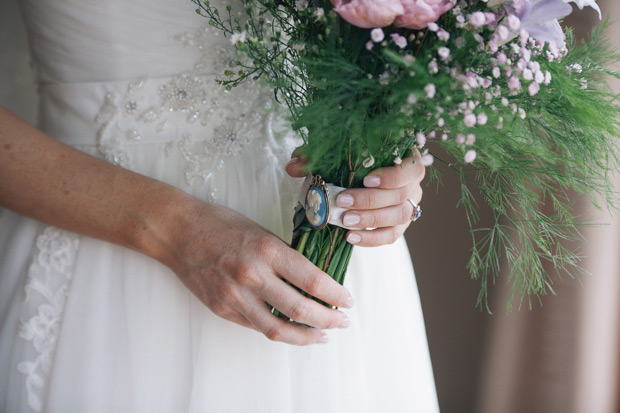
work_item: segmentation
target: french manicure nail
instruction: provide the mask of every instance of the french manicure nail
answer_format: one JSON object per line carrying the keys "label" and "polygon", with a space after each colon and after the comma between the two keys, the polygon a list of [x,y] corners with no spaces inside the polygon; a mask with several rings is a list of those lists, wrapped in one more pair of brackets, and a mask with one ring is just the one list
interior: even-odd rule
{"label": "french manicure nail", "polygon": [[350,227],[359,223],[360,222],[360,218],[358,215],[354,214],[347,214],[343,219],[343,224],[346,226]]}
{"label": "french manicure nail", "polygon": [[381,181],[379,177],[375,176],[366,176],[363,182],[365,187],[375,187],[379,186]]}
{"label": "french manicure nail", "polygon": [[342,194],[337,197],[336,202],[337,206],[342,207],[349,207],[353,205],[354,201],[354,199],[352,195],[348,194]]}
{"label": "french manicure nail", "polygon": [[355,302],[355,300],[350,296],[342,306],[344,308],[351,308],[354,306]]}
{"label": "french manicure nail", "polygon": [[322,331],[321,335],[317,341],[318,344],[324,344],[328,342],[329,340],[329,336],[328,338],[327,333],[323,332]]}
{"label": "french manicure nail", "polygon": [[347,236],[347,241],[352,244],[356,244],[360,242],[361,240],[361,236],[355,233],[352,233]]}
{"label": "french manicure nail", "polygon": [[340,323],[339,328],[347,328],[351,325],[351,321],[349,317],[345,317],[341,322],[341,325]]}

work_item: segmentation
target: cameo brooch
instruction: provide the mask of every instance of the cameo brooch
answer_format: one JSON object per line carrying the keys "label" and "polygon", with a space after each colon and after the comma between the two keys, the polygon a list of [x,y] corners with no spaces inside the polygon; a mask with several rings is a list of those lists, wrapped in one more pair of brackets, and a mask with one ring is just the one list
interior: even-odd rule
{"label": "cameo brooch", "polygon": [[321,229],[325,227],[329,220],[330,209],[329,206],[329,195],[326,183],[319,174],[313,177],[311,184],[306,193],[305,200],[305,214],[311,226],[316,229]]}

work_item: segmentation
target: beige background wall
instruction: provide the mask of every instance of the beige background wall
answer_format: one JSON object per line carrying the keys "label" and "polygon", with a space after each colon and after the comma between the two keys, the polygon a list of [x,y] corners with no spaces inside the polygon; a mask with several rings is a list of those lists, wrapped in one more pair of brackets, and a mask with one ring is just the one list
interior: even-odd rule
{"label": "beige background wall", "polygon": [[[616,411],[618,334],[619,253],[620,221],[607,213],[597,213],[582,200],[578,202],[577,211],[608,225],[586,229],[584,233],[586,240],[581,247],[585,255],[584,266],[592,275],[583,279],[583,286],[566,276],[553,285],[559,295],[545,297],[541,307],[507,315],[504,309],[507,288],[502,277],[491,294],[494,315],[483,314],[473,308],[478,288],[476,282],[470,281],[464,269],[470,244],[467,235],[462,211],[455,208],[457,184],[452,176],[445,174],[445,185],[437,195],[431,187],[426,190],[424,198],[424,218],[409,229],[407,236],[414,260],[424,308],[429,341],[442,412],[521,413],[609,413]],[[565,23],[576,27],[578,35],[585,35],[592,24],[598,23],[597,13],[589,9],[574,13]],[[620,3],[616,0],[598,0],[605,15],[612,14],[612,18],[620,19]],[[620,48],[620,23],[614,25],[611,37]]]}

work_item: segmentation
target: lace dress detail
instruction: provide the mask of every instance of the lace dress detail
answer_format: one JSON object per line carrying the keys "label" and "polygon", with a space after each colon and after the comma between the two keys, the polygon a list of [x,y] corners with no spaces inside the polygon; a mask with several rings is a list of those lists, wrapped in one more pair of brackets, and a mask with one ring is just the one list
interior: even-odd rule
{"label": "lace dress detail", "polygon": [[27,283],[25,287],[26,297],[24,305],[37,313],[20,325],[19,337],[30,342],[34,348],[36,356],[33,360],[20,362],[17,369],[26,376],[27,401],[30,408],[35,411],[41,411],[43,406],[43,398],[46,393],[47,380],[51,370],[62,317],[69,288],[72,274],[72,268],[79,243],[78,236],[49,226],[37,239],[36,244],[37,249],[36,256],[29,270]]}
{"label": "lace dress detail", "polygon": [[173,37],[173,41],[197,50],[197,61],[189,71],[175,75],[170,78],[143,78],[129,83],[123,93],[109,92],[95,120],[99,127],[97,134],[97,149],[106,161],[131,169],[135,168],[123,147],[140,142],[163,140],[172,128],[176,128],[177,139],[169,142],[165,149],[167,156],[178,150],[186,162],[185,176],[188,186],[200,182],[208,187],[208,201],[215,202],[217,198],[217,186],[213,181],[213,171],[223,169],[227,160],[238,155],[252,139],[264,136],[264,126],[268,117],[277,116],[276,110],[283,110],[273,103],[270,90],[263,85],[250,80],[245,85],[228,90],[216,81],[234,67],[237,59],[231,44],[213,44],[213,38],[218,36],[219,32],[205,27],[193,32],[182,33]]}

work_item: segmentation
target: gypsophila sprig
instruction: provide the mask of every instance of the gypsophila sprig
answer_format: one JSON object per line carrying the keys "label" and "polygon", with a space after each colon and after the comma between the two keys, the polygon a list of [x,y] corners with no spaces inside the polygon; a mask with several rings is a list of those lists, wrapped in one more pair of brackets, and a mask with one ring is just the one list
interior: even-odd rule
{"label": "gypsophila sprig", "polygon": [[[273,87],[275,98],[290,110],[292,127],[302,135],[308,170],[341,187],[360,187],[366,174],[375,168],[401,163],[413,146],[419,148],[425,167],[442,161],[461,177],[461,206],[465,210],[472,237],[472,255],[466,267],[482,284],[478,304],[485,307],[488,285],[499,272],[502,260],[506,260],[514,297],[521,302],[551,292],[552,279],[546,265],[579,276],[579,253],[566,249],[562,242],[579,238],[572,212],[571,193],[587,193],[595,204],[601,195],[605,205],[614,205],[615,198],[609,176],[619,168],[616,137],[620,135],[618,100],[606,87],[606,78],[618,75],[607,68],[619,58],[609,49],[604,37],[605,23],[595,30],[588,44],[575,42],[571,32],[563,33],[557,21],[573,10],[565,0],[537,0],[460,1],[452,0],[370,0],[294,1],[242,0],[238,6],[218,10],[206,2],[194,0],[210,25],[222,31],[239,53],[235,68],[223,73],[219,83],[230,88],[248,80],[262,79]],[[299,210],[292,245],[341,282],[351,253],[344,228],[329,225],[321,230],[313,229]],[[477,207],[472,193],[479,192],[494,213],[494,226],[478,229]],[[552,207],[553,213],[544,215],[542,206]],[[440,152],[448,155],[440,159],[435,154]],[[593,0],[586,4],[598,9]],[[430,176],[441,178],[435,170]]]}

